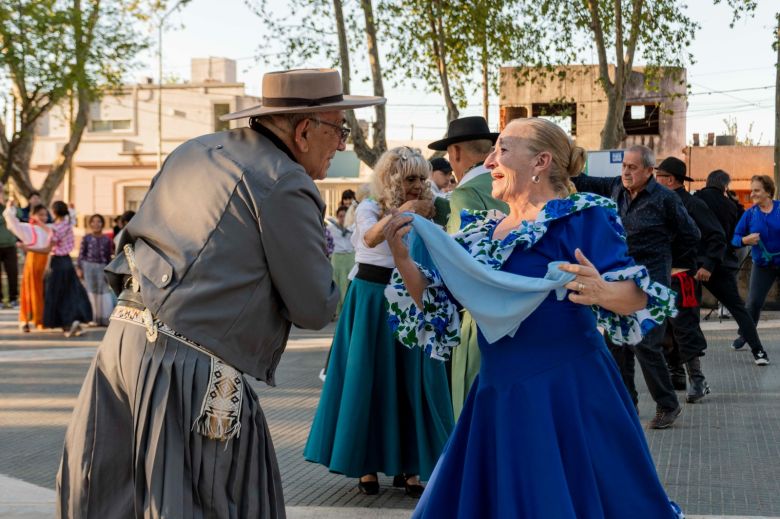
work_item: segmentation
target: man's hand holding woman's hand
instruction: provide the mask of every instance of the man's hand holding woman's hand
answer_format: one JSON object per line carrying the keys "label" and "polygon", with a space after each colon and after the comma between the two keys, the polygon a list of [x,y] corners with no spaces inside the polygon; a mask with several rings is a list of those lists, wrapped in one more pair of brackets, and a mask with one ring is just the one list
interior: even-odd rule
{"label": "man's hand holding woman's hand", "polygon": [[[397,263],[409,257],[408,248],[404,242],[403,237],[410,232],[412,228],[410,224],[413,218],[409,215],[405,215],[401,213],[394,215],[384,228],[384,236]],[[399,210],[400,212],[403,208],[403,205]]]}
{"label": "man's hand holding woman's hand", "polygon": [[399,207],[398,212],[412,212],[426,218],[431,218],[434,213],[434,205],[432,200],[411,200],[406,202]]}

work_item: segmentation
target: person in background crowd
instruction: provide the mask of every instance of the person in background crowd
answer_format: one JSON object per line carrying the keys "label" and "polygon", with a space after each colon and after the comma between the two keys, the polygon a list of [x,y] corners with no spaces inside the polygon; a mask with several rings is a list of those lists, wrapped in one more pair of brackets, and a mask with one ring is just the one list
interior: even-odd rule
{"label": "person in background crowd", "polygon": [[[732,246],[751,246],[753,265],[750,278],[747,305],[747,309],[756,325],[768,292],[780,275],[780,202],[773,199],[776,189],[774,181],[768,175],[756,175],[751,178],[751,201],[755,204],[743,214],[734,231]],[[759,350],[753,349],[754,360],[757,365],[763,366],[769,363],[768,355],[763,349]],[[746,331],[740,329],[739,335],[733,344],[734,349],[741,349],[746,341]]]}
{"label": "person in background crowd", "polygon": [[55,201],[51,206],[56,220],[52,226],[51,253],[49,269],[45,282],[44,309],[43,323],[46,328],[62,328],[65,333],[65,337],[78,336],[82,333],[81,324],[91,322],[93,315],[89,299],[86,292],[75,271],[70,254],[75,245],[75,241],[67,204],[61,201]]}
{"label": "person in background crowd", "polygon": [[[645,265],[653,281],[668,287],[671,283],[672,259],[695,255],[700,235],[698,228],[685,209],[679,197],[665,187],[659,185],[652,176],[655,160],[653,151],[645,146],[635,145],[624,151],[621,177],[600,177],[578,176],[572,180],[579,191],[594,193],[611,198],[617,203],[619,215],[626,230],[629,255],[639,264]],[[663,351],[664,324],[650,331],[639,344],[629,347],[610,346],[624,381],[634,402],[638,406],[638,394],[635,384],[635,356],[639,363],[650,393],[656,404],[656,414],[649,424],[651,429],[664,429],[670,427],[683,410],[675,393]]]}
{"label": "person in background crowd", "polygon": [[[729,243],[724,254],[721,264],[717,266],[708,280],[703,281],[703,284],[719,302],[723,304],[738,325],[742,338],[735,341],[732,347],[739,350],[746,342],[755,353],[765,351],[756,328],[756,324],[747,309],[738,289],[737,276],[741,262],[733,245]],[[715,170],[708,175],[705,188],[697,191],[694,196],[702,200],[710,209],[717,219],[727,238],[734,236],[734,231],[744,211],[738,201],[728,195],[728,187],[731,181],[729,174],[722,170]]]}
{"label": "person in background crowd", "polygon": [[75,227],[77,224],[77,211],[76,211],[74,203],[70,202],[68,205],[69,215],[71,225]]}
{"label": "person in background crowd", "polygon": [[121,230],[122,229],[121,224],[121,215],[119,215],[113,218],[113,224],[112,228],[110,232],[111,239],[114,240]]}
{"label": "person in background crowd", "polygon": [[[354,228],[356,219],[356,211],[358,204],[366,198],[370,196],[371,188],[370,183],[363,183],[358,187],[356,192],[354,192],[354,197],[351,202],[346,213],[344,225],[349,228]],[[346,191],[352,192],[352,190],[348,190]]]}
{"label": "person in background crowd", "polygon": [[85,235],[81,241],[77,265],[77,273],[79,278],[84,281],[89,299],[92,307],[93,321],[97,326],[108,326],[110,315],[114,305],[112,296],[105,278],[104,269],[111,260],[114,254],[114,246],[112,241],[103,231],[105,224],[105,218],[99,214],[95,214],[90,217],[89,222],[90,233]]}
{"label": "person in background crowd", "polygon": [[[498,134],[490,131],[486,120],[482,116],[459,118],[450,122],[444,139],[429,144],[427,148],[438,151],[447,151],[453,174],[458,181],[458,185],[451,193],[449,199],[449,217],[446,223],[446,229],[449,234],[456,234],[461,226],[461,211],[466,210],[498,210],[506,214],[510,210],[506,204],[492,196],[492,180],[488,170],[484,165],[484,161],[491,151]],[[479,371],[480,363],[480,353],[477,336],[477,326],[468,312],[464,310],[461,323],[461,345],[453,351],[451,362],[451,389],[454,414],[457,420],[464,402]]]}
{"label": "person in background crowd", "polygon": [[351,189],[347,189],[342,192],[341,199],[339,207],[343,206],[348,208],[353,205],[357,205],[355,192]]}
{"label": "person in background crowd", "polygon": [[446,228],[450,215],[451,209],[449,201],[451,190],[449,187],[449,180],[452,175],[452,168],[449,162],[443,158],[434,158],[429,161],[432,169],[431,177],[429,182],[431,191],[434,196],[434,222],[441,226],[442,228]]}
{"label": "person in background crowd", "polygon": [[121,235],[124,229],[131,220],[135,215],[135,211],[129,210],[123,213],[119,216],[117,221],[119,230],[115,232],[113,239],[115,250],[117,250],[121,239]]}
{"label": "person in background crowd", "polygon": [[331,263],[333,267],[333,278],[340,291],[340,300],[336,312],[336,316],[340,315],[349,282],[348,276],[354,265],[355,261],[355,250],[351,240],[354,230],[347,227],[344,224],[348,207],[343,205],[336,210],[336,217],[327,219],[327,228],[333,238],[334,246],[333,253],[331,257]]}
{"label": "person in background crowd", "polygon": [[446,192],[450,192],[454,190],[458,185],[458,181],[455,175],[451,173],[449,180],[449,184],[447,188],[446,187]]}
{"label": "person in background crowd", "polygon": [[432,171],[430,179],[430,187],[434,196],[448,198],[447,193],[451,191],[450,186],[450,180],[452,176],[452,167],[448,161],[441,157],[430,159]]}
{"label": "person in background crowd", "polygon": [[427,184],[430,166],[418,150],[398,146],[385,152],[375,164],[371,198],[364,199],[358,207],[356,227],[353,239],[356,250],[357,272],[349,286],[333,340],[326,378],[317,410],[304,451],[304,459],[327,466],[330,471],[359,479],[358,489],[369,496],[379,493],[378,471],[394,477],[393,485],[403,487],[411,497],[420,497],[423,488],[419,480],[428,478],[453,426],[453,420],[444,365],[428,358],[422,350],[404,348],[397,343],[388,322],[388,307],[384,295],[394,264],[383,234],[384,227],[396,211],[411,211],[429,218],[432,212],[431,194]]}
{"label": "person in background crowd", "polygon": [[[674,191],[680,198],[686,210],[697,226],[701,235],[697,254],[682,258],[673,257],[672,264],[673,271],[671,288],[677,293],[678,316],[669,318],[666,332],[665,353],[675,389],[687,391],[686,401],[691,404],[702,400],[710,391],[702,367],[701,358],[705,353],[707,342],[700,326],[701,283],[708,280],[721,262],[727,247],[726,237],[721,226],[706,204],[686,191],[684,181],[692,182],[684,162],[676,157],[667,157],[656,169],[655,177],[658,183]],[[690,384],[686,385],[686,370]]]}
{"label": "person in background crowd", "polygon": [[[7,227],[4,216],[0,213],[0,281],[2,277],[2,271],[5,271],[7,282],[7,292],[5,300],[3,304],[4,308],[18,308],[18,262],[16,242],[17,238]],[[6,204],[2,187],[0,187],[0,208],[4,209]],[[0,301],[4,301],[2,289],[0,286]]]}
{"label": "person in background crowd", "polygon": [[[345,227],[344,222],[348,208],[342,205],[337,209],[336,218],[329,217],[326,221],[326,231],[331,237],[333,244],[333,253],[329,256],[333,267],[333,279],[340,292],[340,298],[334,320],[340,315],[350,280],[350,274],[355,262],[355,250],[352,241],[354,230],[354,224],[351,228]],[[320,380],[324,382],[331,353],[333,348],[330,348],[325,364],[319,374]]]}
{"label": "person in background crowd", "polygon": [[[44,205],[37,205],[30,210],[28,223],[33,231],[33,238],[29,242],[22,240],[22,249],[26,254],[23,268],[19,310],[20,329],[24,332],[30,332],[32,326],[39,330],[44,328],[44,277],[48,262],[48,255],[51,248],[51,241],[52,231],[45,223],[48,217],[48,212]],[[11,202],[3,213],[7,224],[11,228],[20,221],[16,220],[15,209]],[[19,234],[14,233],[20,238]]]}
{"label": "person in background crowd", "polygon": [[[19,221],[25,223],[30,223],[30,214],[36,206],[43,205],[39,191],[32,191],[28,198],[28,204],[26,207],[19,209],[18,214]],[[43,223],[49,224],[53,222],[52,218],[48,210],[46,210],[46,219]]]}

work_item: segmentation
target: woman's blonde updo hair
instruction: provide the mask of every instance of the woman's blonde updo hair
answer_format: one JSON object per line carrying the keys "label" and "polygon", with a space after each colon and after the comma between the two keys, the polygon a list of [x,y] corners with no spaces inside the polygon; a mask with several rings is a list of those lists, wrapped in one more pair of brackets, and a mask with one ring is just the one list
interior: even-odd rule
{"label": "woman's blonde updo hair", "polygon": [[532,132],[524,138],[526,145],[531,153],[536,154],[547,151],[552,154],[552,163],[549,173],[549,180],[556,192],[564,197],[577,191],[570,179],[580,174],[585,167],[586,153],[582,147],[576,145],[568,135],[556,124],[548,120],[540,118],[524,118],[511,121],[510,125],[518,124],[532,128]]}
{"label": "woman's blonde updo hair", "polygon": [[[427,180],[431,173],[431,168],[429,163],[422,155],[419,149],[402,146],[388,150],[381,155],[374,167],[374,171],[371,181],[371,196],[377,202],[384,212],[399,207],[405,202],[404,179],[410,175],[418,175]],[[423,182],[423,186],[419,200],[432,200],[432,194],[428,182]]]}

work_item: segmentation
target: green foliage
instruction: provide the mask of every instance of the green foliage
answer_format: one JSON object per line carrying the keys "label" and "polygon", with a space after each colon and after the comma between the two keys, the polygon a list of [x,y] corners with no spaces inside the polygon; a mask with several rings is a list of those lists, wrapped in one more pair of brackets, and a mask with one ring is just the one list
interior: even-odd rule
{"label": "green foliage", "polygon": [[28,169],[35,126],[40,117],[57,105],[72,99],[77,114],[71,123],[71,135],[60,156],[52,167],[41,191],[45,200],[57,186],[78,145],[87,120],[89,102],[99,97],[103,90],[119,85],[136,56],[148,43],[140,33],[140,24],[166,5],[159,0],[147,2],[139,0],[16,0],[0,2],[0,77],[6,80],[0,83],[11,90],[1,94],[14,96],[17,112],[12,114],[18,130],[9,140],[3,120],[0,120],[0,179],[4,183],[10,174],[25,195],[32,190]]}
{"label": "green foliage", "polygon": [[[259,29],[260,40],[264,42],[257,49],[257,57],[282,68],[298,68],[316,63],[322,64],[323,59],[327,65],[336,67],[339,63],[339,55],[332,0],[288,0],[287,12],[296,13],[296,16],[281,16],[273,10],[274,6],[267,0],[244,0],[247,7],[262,20]],[[356,35],[361,29],[356,16],[356,9],[347,10],[345,22],[351,34]],[[358,51],[354,42],[350,47],[351,52]],[[359,38],[350,38],[351,42],[360,41]]]}
{"label": "green foliage", "polygon": [[[429,91],[442,94],[448,86],[449,94],[460,108],[466,107],[468,97],[483,85],[479,73],[484,62],[487,66],[489,90],[498,92],[499,67],[510,62],[527,64],[540,52],[535,43],[539,30],[524,20],[522,10],[525,4],[518,0],[499,2],[487,0],[382,0],[380,9],[387,45],[394,50],[387,55],[390,73],[397,83],[404,82],[421,83]],[[446,65],[446,84],[442,78]]]}
{"label": "green foliage", "polygon": [[89,88],[91,96],[97,96],[103,87],[119,85],[133,58],[148,44],[137,30],[137,21],[148,16],[148,9],[141,9],[139,2],[90,0],[86,2],[54,0],[18,0],[0,3],[0,69],[9,76],[21,95],[38,108],[57,102],[78,85]]}

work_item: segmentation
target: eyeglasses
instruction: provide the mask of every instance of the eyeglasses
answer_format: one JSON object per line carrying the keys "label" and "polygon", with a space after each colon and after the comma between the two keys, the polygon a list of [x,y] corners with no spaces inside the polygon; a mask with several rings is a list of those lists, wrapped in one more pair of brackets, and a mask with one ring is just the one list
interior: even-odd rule
{"label": "eyeglasses", "polygon": [[410,175],[405,177],[404,176],[404,181],[408,182],[409,183],[413,183],[416,181],[425,182],[426,178],[426,177],[419,175]]}
{"label": "eyeglasses", "polygon": [[346,141],[351,131],[351,129],[342,125],[331,123],[330,122],[318,119],[311,119],[319,123],[331,127],[337,130],[341,141],[344,142]]}

